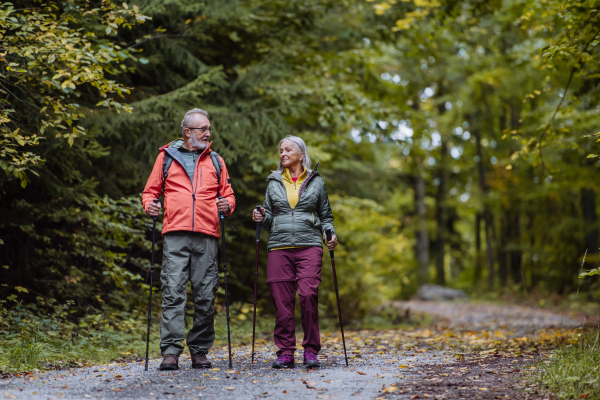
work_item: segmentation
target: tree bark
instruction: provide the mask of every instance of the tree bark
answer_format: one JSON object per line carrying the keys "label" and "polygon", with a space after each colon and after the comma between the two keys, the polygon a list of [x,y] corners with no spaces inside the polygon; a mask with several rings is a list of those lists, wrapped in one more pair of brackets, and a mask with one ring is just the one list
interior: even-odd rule
{"label": "tree bark", "polygon": [[500,220],[500,237],[499,246],[497,251],[498,255],[498,276],[501,287],[505,287],[507,282],[508,272],[508,256],[506,248],[510,240],[511,227],[510,224],[510,209],[506,209],[505,207],[502,207],[502,212]]}
{"label": "tree bark", "polygon": [[414,199],[417,218],[416,231],[416,253],[418,264],[418,279],[420,284],[425,283],[429,281],[429,239],[427,229],[426,209],[425,200],[425,182],[421,174],[421,169],[419,164],[416,172],[414,185],[415,201]]}
{"label": "tree bark", "polygon": [[445,259],[446,225],[446,212],[445,208],[447,180],[446,161],[448,150],[446,142],[442,141],[440,152],[440,159],[438,173],[439,183],[436,198],[436,212],[437,236],[435,245],[436,261],[436,283],[440,285],[446,285],[445,272]]}
{"label": "tree bark", "polygon": [[510,269],[513,283],[520,283],[522,271],[522,259],[521,240],[520,217],[519,210],[511,210],[510,214],[510,239],[511,237],[510,246],[511,247],[510,254]]}
{"label": "tree bark", "polygon": [[475,236],[476,252],[474,282],[474,284],[477,284],[481,278],[482,273],[481,250],[481,223],[482,217],[481,213],[477,212],[475,222]]}
{"label": "tree bark", "polygon": [[585,228],[585,247],[587,250],[588,254],[596,254],[599,250],[599,241],[598,219],[596,209],[596,197],[594,189],[583,188],[581,191],[581,203],[582,215]]}
{"label": "tree bark", "polygon": [[495,270],[493,252],[493,248],[491,239],[492,233],[492,216],[489,208],[487,196],[488,188],[486,183],[484,162],[483,158],[481,140],[481,134],[476,130],[474,130],[474,135],[476,139],[477,150],[477,154],[479,158],[478,166],[479,176],[479,183],[483,199],[483,216],[485,224],[486,256],[487,254],[488,268],[488,288],[493,291],[495,278]]}

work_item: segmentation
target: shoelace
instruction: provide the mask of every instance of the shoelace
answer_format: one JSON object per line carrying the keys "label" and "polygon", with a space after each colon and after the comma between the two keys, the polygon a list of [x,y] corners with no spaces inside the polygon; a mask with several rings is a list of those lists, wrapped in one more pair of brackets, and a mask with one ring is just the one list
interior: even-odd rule
{"label": "shoelace", "polygon": [[304,355],[305,360],[309,360],[311,361],[316,360],[318,361],[317,355],[315,353],[309,352],[305,352]]}

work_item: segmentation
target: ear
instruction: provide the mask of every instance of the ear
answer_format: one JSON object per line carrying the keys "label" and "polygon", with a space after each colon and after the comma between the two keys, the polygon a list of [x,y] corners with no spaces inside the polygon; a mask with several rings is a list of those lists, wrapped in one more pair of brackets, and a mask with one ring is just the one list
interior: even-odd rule
{"label": "ear", "polygon": [[305,156],[305,154],[303,151],[300,156],[300,159],[301,161],[304,160]]}
{"label": "ear", "polygon": [[184,128],[183,135],[186,138],[190,138],[191,136],[192,131],[187,128]]}

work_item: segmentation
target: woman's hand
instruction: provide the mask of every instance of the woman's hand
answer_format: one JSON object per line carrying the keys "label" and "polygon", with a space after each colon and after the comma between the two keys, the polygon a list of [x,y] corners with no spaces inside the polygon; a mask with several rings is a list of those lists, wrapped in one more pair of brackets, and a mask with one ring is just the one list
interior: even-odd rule
{"label": "woman's hand", "polygon": [[260,223],[264,220],[264,216],[265,212],[263,207],[260,207],[261,211],[260,213],[255,209],[254,209],[252,214],[252,218],[254,222]]}
{"label": "woman's hand", "polygon": [[326,235],[324,235],[324,239],[326,243],[327,247],[330,251],[333,251],[337,245],[338,243],[337,237],[334,234],[332,237],[331,241],[327,241],[327,239]]}

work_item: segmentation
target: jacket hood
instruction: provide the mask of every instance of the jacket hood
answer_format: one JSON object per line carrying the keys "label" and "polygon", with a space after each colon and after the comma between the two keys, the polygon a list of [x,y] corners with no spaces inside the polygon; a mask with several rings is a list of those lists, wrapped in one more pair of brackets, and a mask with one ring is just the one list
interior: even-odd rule
{"label": "jacket hood", "polygon": [[[267,177],[267,181],[270,180],[275,180],[283,182],[282,176],[282,172],[276,171],[272,173]],[[317,163],[314,168],[315,169],[309,170],[307,170],[307,178],[313,176],[319,176],[318,168],[320,164],[321,163]]]}
{"label": "jacket hood", "polygon": [[[180,139],[176,139],[169,143],[159,148],[160,151],[165,151],[169,148],[178,148],[182,146],[184,142],[183,139],[179,138]],[[207,148],[202,152],[204,153],[208,151],[209,152],[211,151],[210,146],[211,146],[213,142],[209,142]]]}

